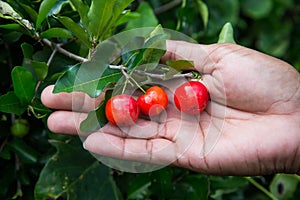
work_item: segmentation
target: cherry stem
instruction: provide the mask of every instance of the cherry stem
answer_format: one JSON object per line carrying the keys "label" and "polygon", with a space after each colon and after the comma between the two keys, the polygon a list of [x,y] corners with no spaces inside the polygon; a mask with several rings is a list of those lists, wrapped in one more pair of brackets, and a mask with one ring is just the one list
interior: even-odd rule
{"label": "cherry stem", "polygon": [[130,76],[131,79],[138,88],[145,94],[146,92],[141,86],[140,84],[136,82],[136,80],[131,77]]}
{"label": "cherry stem", "polygon": [[125,91],[125,89],[128,81],[130,84],[130,80],[144,93],[146,93],[146,91],[142,88],[138,82],[136,82],[136,80],[129,75],[125,70],[126,69],[125,67],[121,67],[120,69],[123,75],[125,76],[126,80],[125,85],[122,92],[123,94]]}

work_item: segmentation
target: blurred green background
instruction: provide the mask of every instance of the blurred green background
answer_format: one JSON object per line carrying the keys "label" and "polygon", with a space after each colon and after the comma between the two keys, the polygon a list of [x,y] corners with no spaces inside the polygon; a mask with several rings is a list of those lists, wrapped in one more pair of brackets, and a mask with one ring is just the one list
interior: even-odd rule
{"label": "blurred green background", "polygon": [[[150,173],[138,174],[126,173],[111,169],[101,164],[82,148],[81,142],[78,138],[52,134],[45,125],[48,114],[52,112],[41,105],[40,101],[28,102],[27,107],[23,108],[14,107],[13,103],[17,101],[15,96],[8,92],[14,89],[11,73],[17,66],[33,67],[40,69],[40,75],[46,76],[39,82],[40,86],[35,93],[40,95],[43,87],[54,82],[61,73],[77,62],[60,54],[56,54],[48,70],[44,70],[48,60],[54,50],[42,43],[31,31],[29,27],[36,22],[38,13],[42,13],[41,4],[45,1],[44,6],[51,8],[46,14],[38,33],[42,33],[51,27],[64,27],[56,20],[55,15],[68,16],[76,22],[80,22],[80,16],[69,2],[82,2],[86,5],[90,5],[92,0],[60,0],[56,1],[24,0],[8,0],[0,2],[0,103],[0,171],[0,199],[68,199],[72,200],[101,199],[210,199],[223,200],[251,199],[255,200],[264,199],[299,199],[300,193],[299,176],[282,174],[252,177],[211,176],[195,173],[188,170],[169,167]],[[218,42],[220,32],[225,24],[229,22],[232,26],[233,30],[232,34],[236,43],[252,48],[284,60],[300,71],[300,2],[295,0],[202,0],[159,0],[141,1],[133,1],[126,9],[130,11],[124,23],[117,27],[114,33],[127,29],[152,25],[159,23],[164,27],[184,33],[191,37],[200,43],[207,44]],[[57,43],[64,44],[64,48],[83,57],[87,55],[87,48],[70,34],[65,32],[64,38],[49,38]],[[11,18],[11,12],[5,8],[3,2],[7,3],[22,17],[16,20]],[[16,136],[11,128],[18,121],[16,129],[21,132],[30,127],[28,134],[23,137]],[[23,25],[29,22],[25,27],[18,27],[16,22]],[[6,100],[5,95],[10,95],[11,102]],[[16,119],[26,119],[26,123],[21,122]],[[24,110],[18,115],[18,109]]]}

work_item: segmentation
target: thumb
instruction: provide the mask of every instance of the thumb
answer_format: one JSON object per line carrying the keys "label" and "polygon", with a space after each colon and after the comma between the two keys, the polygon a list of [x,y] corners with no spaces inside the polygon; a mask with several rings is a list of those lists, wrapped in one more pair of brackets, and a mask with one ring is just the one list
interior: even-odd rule
{"label": "thumb", "polygon": [[212,68],[213,64],[212,60],[210,58],[209,53],[211,50],[210,45],[204,45],[186,42],[184,41],[166,40],[166,52],[164,56],[161,59],[162,62],[165,63],[170,60],[189,60],[193,61],[195,68],[201,73],[210,73],[207,70]]}

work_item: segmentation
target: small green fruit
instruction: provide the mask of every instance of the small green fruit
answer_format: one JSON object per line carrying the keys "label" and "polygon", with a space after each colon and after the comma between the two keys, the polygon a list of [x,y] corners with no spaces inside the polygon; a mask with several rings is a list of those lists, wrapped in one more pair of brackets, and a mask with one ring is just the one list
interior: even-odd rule
{"label": "small green fruit", "polygon": [[11,134],[17,137],[23,137],[29,133],[29,124],[27,120],[25,119],[16,119],[10,129],[11,130]]}

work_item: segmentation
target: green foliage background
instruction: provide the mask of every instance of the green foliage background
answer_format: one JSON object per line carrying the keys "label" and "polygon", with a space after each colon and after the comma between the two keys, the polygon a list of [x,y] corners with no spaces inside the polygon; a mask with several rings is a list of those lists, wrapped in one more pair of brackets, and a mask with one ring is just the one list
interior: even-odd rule
{"label": "green foliage background", "polygon": [[[294,175],[279,174],[255,177],[232,177],[210,176],[196,173],[183,169],[168,167],[151,173],[137,174],[125,173],[113,170],[101,164],[82,148],[82,144],[79,138],[52,134],[46,127],[46,118],[52,112],[40,103],[40,94],[44,87],[55,82],[60,75],[79,61],[57,52],[52,42],[61,45],[65,49],[82,58],[89,58],[96,46],[108,37],[123,30],[160,24],[164,27],[184,33],[201,43],[208,44],[218,42],[234,42],[255,49],[287,61],[300,71],[300,3],[295,0],[181,0],[158,0],[142,1],[118,0],[114,1],[72,0],[46,0],[42,1],[30,0],[7,0],[0,2],[0,167],[0,199],[77,199],[81,200],[92,199],[257,199],[296,199],[300,196],[299,177]],[[20,118],[28,120],[30,125],[29,134],[21,138],[12,135],[10,128],[15,120]]]}

